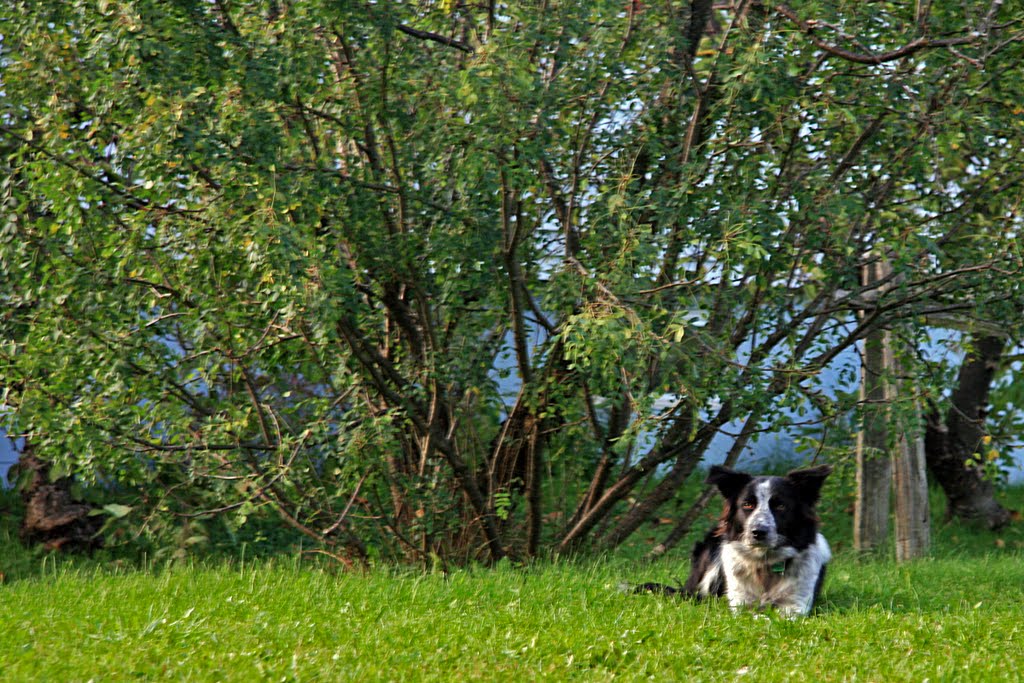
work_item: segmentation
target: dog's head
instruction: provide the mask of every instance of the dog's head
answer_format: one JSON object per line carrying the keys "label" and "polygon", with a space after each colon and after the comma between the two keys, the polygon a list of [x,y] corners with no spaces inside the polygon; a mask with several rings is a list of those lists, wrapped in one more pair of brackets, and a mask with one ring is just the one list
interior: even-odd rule
{"label": "dog's head", "polygon": [[712,466],[706,483],[715,485],[726,500],[719,531],[728,541],[738,541],[753,554],[763,556],[775,556],[785,549],[802,550],[814,542],[818,526],[815,510],[822,484],[831,471],[831,466],[825,465],[806,469],[795,470],[782,477],[757,477],[720,466]]}

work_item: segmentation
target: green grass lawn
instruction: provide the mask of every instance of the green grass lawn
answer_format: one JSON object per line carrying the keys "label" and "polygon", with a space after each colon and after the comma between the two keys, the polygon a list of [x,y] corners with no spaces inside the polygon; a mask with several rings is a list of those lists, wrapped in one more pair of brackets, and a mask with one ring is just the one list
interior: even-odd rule
{"label": "green grass lawn", "polygon": [[[69,681],[186,680],[190,681],[313,680],[744,680],[957,681],[1024,680],[1024,535],[1019,525],[998,535],[945,523],[936,527],[936,557],[899,566],[884,559],[864,559],[841,547],[831,566],[822,602],[810,618],[790,622],[774,615],[732,614],[721,601],[698,603],[621,592],[621,581],[670,580],[687,572],[686,548],[653,564],[621,557],[541,564],[529,568],[465,569],[446,575],[380,569],[366,574],[348,574],[290,557],[246,562],[217,561],[143,569],[86,562],[65,562],[20,550],[8,529],[0,532],[0,568],[8,574],[0,595],[0,681]],[[828,529],[840,547],[846,545],[843,529]]]}

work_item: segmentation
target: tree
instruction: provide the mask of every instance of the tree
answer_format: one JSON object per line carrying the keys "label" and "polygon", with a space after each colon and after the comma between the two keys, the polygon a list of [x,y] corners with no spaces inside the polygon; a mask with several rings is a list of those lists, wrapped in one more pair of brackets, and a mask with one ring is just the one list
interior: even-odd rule
{"label": "tree", "polygon": [[989,436],[985,424],[992,381],[998,369],[1006,342],[1003,337],[988,335],[974,340],[958,372],[957,384],[950,397],[949,407],[944,418],[940,413],[939,406],[933,402],[927,419],[926,438],[926,454],[929,468],[947,497],[949,515],[980,522],[992,529],[1003,527],[1011,521],[1011,514],[994,497],[995,486],[991,478],[986,475],[984,464],[989,461],[984,443]]}
{"label": "tree", "polygon": [[[717,432],[738,420],[737,447],[785,419],[781,408],[814,404],[835,415],[817,373],[870,331],[898,319],[915,326],[934,313],[982,314],[1017,301],[1020,276],[1015,210],[1022,153],[1018,84],[1002,76],[1021,65],[1020,9],[997,1],[987,5],[817,2],[801,5],[616,2],[513,4],[143,0],[93,3],[16,2],[5,5],[0,133],[6,171],[2,233],[4,427],[27,438],[39,456],[86,481],[102,481],[132,509],[120,521],[146,533],[211,519],[237,526],[256,514],[271,513],[350,562],[384,558],[497,559],[595,544],[615,548],[678,494]],[[900,280],[861,285],[857,274],[885,249]]]}
{"label": "tree", "polygon": [[[854,547],[860,551],[873,550],[887,541],[891,491],[894,495],[895,545],[897,561],[908,561],[927,554],[930,544],[930,512],[923,436],[920,432],[920,390],[908,389],[902,366],[897,330],[879,329],[867,335],[863,343],[860,394],[863,416],[856,447],[856,496],[854,506]],[[862,278],[866,284],[885,278],[893,285],[892,270],[886,260],[880,260],[865,270]]]}

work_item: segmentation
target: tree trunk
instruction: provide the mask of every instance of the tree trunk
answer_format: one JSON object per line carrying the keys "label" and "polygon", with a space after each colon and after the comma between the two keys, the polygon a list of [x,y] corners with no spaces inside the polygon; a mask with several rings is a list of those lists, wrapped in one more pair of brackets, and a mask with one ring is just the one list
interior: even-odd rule
{"label": "tree trunk", "polygon": [[[894,529],[897,561],[902,562],[925,556],[930,548],[930,510],[923,440],[919,431],[920,411],[915,399],[913,420],[891,420],[897,427],[897,442],[893,460],[893,485],[895,494]],[[898,381],[895,385],[894,400],[901,390],[904,382]]]}
{"label": "tree trunk", "polygon": [[[891,479],[891,462],[888,456],[886,391],[885,387],[886,353],[886,331],[878,330],[865,337],[861,376],[860,398],[865,414],[862,428],[858,434],[856,454],[856,495],[854,511],[854,548],[859,551],[870,551],[882,544],[887,537]],[[864,283],[872,283],[884,277],[884,261],[879,261],[865,267]]]}
{"label": "tree trunk", "polygon": [[972,521],[980,521],[991,529],[999,528],[1011,522],[1011,513],[995,500],[993,483],[984,478],[980,468],[967,465],[967,461],[977,457],[984,435],[984,420],[992,378],[998,366],[1005,343],[1003,338],[985,335],[975,340],[960,369],[957,386],[951,397],[951,405],[943,422],[937,406],[933,405],[927,419],[925,446],[925,454],[929,469],[942,488],[947,498],[949,515]]}
{"label": "tree trunk", "polygon": [[[857,497],[855,507],[854,545],[859,550],[873,550],[887,539],[891,488],[895,493],[894,517],[896,555],[897,561],[906,561],[925,555],[930,547],[930,513],[923,442],[919,435],[916,402],[914,419],[908,419],[894,409],[903,391],[900,368],[893,345],[893,333],[888,330],[876,330],[865,338],[861,388],[861,399],[865,408],[864,424],[858,436],[857,453]],[[866,285],[884,281],[892,275],[892,265],[882,256],[865,266],[863,278]]]}
{"label": "tree trunk", "polygon": [[19,532],[20,539],[26,544],[42,543],[47,550],[83,551],[89,552],[102,546],[102,539],[99,535],[103,522],[102,518],[94,515],[94,506],[75,499],[72,493],[71,479],[66,477],[53,481],[50,475],[50,464],[33,456],[31,449],[26,448],[16,466],[21,473],[29,472],[28,482],[21,495],[25,505],[24,515]]}

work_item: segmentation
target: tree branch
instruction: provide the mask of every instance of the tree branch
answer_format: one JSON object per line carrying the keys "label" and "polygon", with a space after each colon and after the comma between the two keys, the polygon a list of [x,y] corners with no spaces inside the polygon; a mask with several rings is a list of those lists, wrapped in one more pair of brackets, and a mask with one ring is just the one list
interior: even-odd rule
{"label": "tree branch", "polygon": [[895,50],[880,54],[874,54],[855,52],[833,45],[817,37],[814,33],[820,24],[815,20],[804,20],[799,17],[794,10],[783,3],[775,7],[777,12],[791,21],[806,35],[812,44],[830,54],[851,62],[870,65],[876,65],[901,59],[922,50],[972,44],[977,43],[978,37],[973,35],[941,39],[929,39],[922,36]]}
{"label": "tree branch", "polygon": [[405,25],[399,24],[396,28],[401,32],[415,38],[438,43],[449,47],[453,47],[464,52],[472,54],[474,51],[472,47],[458,40],[435,33],[412,28]]}

